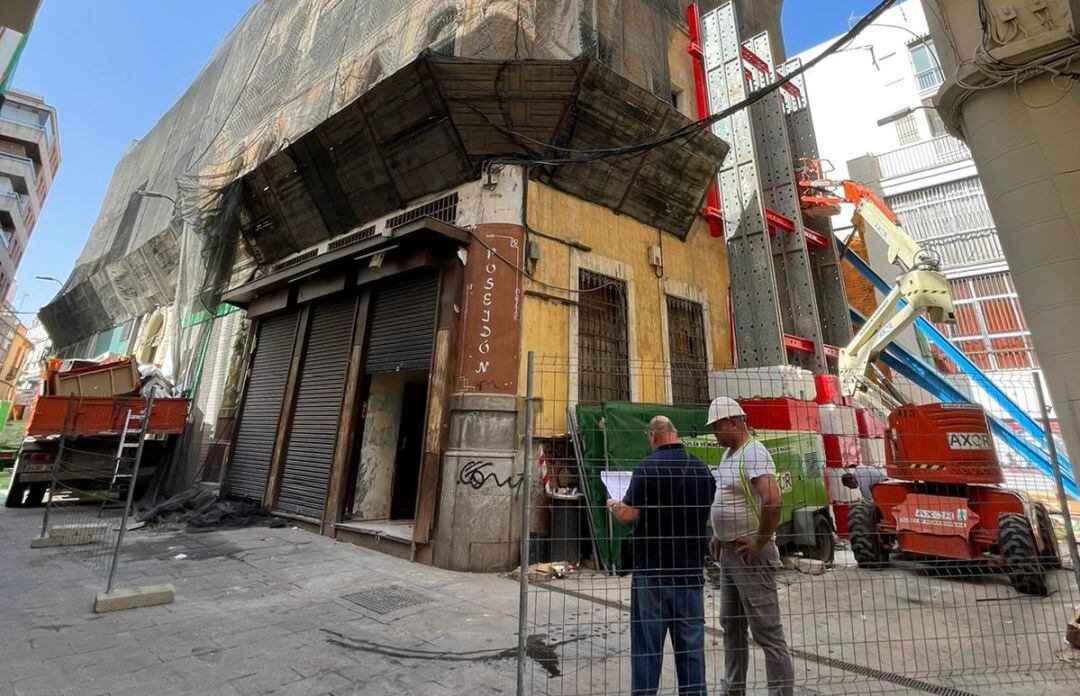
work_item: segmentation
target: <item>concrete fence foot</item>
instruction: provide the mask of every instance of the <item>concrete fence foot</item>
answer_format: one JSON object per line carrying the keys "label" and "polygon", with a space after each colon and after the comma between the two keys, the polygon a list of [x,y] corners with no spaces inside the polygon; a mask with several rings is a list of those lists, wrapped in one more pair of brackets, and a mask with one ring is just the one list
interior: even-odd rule
{"label": "concrete fence foot", "polygon": [[93,608],[95,613],[104,613],[142,607],[170,604],[174,601],[174,586],[170,584],[162,584],[131,588],[115,589],[111,592],[97,594]]}

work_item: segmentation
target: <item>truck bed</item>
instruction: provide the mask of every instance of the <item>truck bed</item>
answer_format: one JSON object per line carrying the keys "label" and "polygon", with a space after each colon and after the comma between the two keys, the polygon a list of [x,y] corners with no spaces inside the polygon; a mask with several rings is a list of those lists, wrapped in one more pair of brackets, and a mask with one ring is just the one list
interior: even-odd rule
{"label": "truck bed", "polygon": [[[124,422],[128,409],[140,414],[145,410],[146,400],[140,397],[87,397],[49,396],[39,395],[35,400],[27,421],[26,437],[43,437],[61,434],[70,401],[71,413],[68,423],[67,435],[77,437],[117,434],[123,430]],[[183,398],[156,398],[154,404],[147,430],[149,434],[181,434],[187,417],[190,400]]]}

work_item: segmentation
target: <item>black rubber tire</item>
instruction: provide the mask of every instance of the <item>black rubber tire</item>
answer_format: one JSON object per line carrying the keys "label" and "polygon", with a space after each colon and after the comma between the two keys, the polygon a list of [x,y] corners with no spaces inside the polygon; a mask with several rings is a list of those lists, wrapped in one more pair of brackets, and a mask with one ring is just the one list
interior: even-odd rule
{"label": "black rubber tire", "polygon": [[1050,515],[1044,504],[1035,502],[1034,506],[1039,535],[1044,545],[1049,550],[1039,555],[1040,563],[1044,569],[1054,570],[1062,568],[1060,552]]}
{"label": "black rubber tire", "polygon": [[835,553],[835,540],[832,525],[827,517],[819,514],[815,518],[815,545],[811,547],[803,547],[803,553],[806,557],[821,561],[828,567],[833,566]]}
{"label": "black rubber tire", "polygon": [[860,501],[851,507],[848,518],[849,542],[859,568],[872,569],[880,569],[886,567],[889,561],[889,553],[884,544],[877,526],[881,516],[875,505],[870,501]]}
{"label": "black rubber tire", "polygon": [[1034,533],[1031,524],[1025,515],[1014,513],[1005,513],[998,517],[998,537],[999,549],[1004,561],[1004,568],[1016,590],[1020,593],[1035,596],[1044,596],[1048,593],[1045,578],[1037,552]]}
{"label": "black rubber tire", "polygon": [[23,499],[27,488],[26,484],[18,482],[17,476],[11,482],[5,501],[5,508],[18,508],[23,507]]}

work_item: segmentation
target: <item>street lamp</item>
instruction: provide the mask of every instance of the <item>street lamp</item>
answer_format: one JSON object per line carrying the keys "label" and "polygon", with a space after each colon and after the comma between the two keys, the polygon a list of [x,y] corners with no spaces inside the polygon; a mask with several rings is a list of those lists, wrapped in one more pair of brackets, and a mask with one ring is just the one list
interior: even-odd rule
{"label": "street lamp", "polygon": [[172,197],[164,193],[142,189],[136,189],[133,193],[138,196],[146,198],[158,198],[170,201],[175,208],[178,204],[177,201]]}
{"label": "street lamp", "polygon": [[877,121],[877,126],[883,126],[892,123],[912,114],[915,110],[922,110],[937,111],[936,107],[924,105],[918,105],[920,106],[906,107],[900,110],[882,118]]}
{"label": "street lamp", "polygon": [[42,281],[54,282],[58,284],[62,289],[64,286],[64,282],[54,277],[48,276],[44,276],[40,275],[35,278]]}

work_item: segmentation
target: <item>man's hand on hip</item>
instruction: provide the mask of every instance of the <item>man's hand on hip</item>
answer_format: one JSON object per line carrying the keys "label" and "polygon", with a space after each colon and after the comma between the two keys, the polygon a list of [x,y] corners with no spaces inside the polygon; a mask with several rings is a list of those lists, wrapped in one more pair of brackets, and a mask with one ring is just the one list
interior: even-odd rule
{"label": "man's hand on hip", "polygon": [[711,559],[718,561],[721,555],[722,543],[720,539],[714,536],[709,539],[708,546],[708,551]]}
{"label": "man's hand on hip", "polygon": [[744,538],[736,540],[737,547],[736,552],[745,560],[749,560],[755,558],[763,551],[769,540],[763,539],[759,536],[755,536],[750,538]]}

